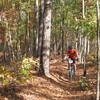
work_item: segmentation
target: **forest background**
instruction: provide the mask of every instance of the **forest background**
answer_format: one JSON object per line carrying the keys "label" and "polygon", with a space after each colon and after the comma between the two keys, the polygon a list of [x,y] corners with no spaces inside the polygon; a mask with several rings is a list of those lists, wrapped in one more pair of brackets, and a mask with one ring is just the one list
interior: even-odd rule
{"label": "forest background", "polygon": [[[86,76],[86,64],[88,63],[92,63],[96,65],[98,74],[97,75],[97,91],[99,88],[100,64],[100,43],[99,39],[100,35],[99,33],[100,21],[99,7],[100,3],[98,0],[0,0],[0,65],[1,63],[0,70],[0,76],[1,84],[7,84],[20,82],[24,82],[29,78],[33,79],[32,74],[31,76],[30,70],[32,70],[33,66],[39,68],[39,73],[40,75],[44,75],[48,77],[50,76],[50,62],[54,57],[59,56],[61,57],[63,62],[64,55],[70,44],[73,44],[74,48],[78,50],[79,52],[79,59],[80,63],[84,64],[84,76]],[[98,93],[97,96],[99,95]]]}

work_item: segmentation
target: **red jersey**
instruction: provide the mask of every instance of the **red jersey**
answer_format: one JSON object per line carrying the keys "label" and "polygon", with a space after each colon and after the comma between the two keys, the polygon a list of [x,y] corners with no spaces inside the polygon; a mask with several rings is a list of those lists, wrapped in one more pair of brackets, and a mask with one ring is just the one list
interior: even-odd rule
{"label": "red jersey", "polygon": [[77,56],[77,50],[75,49],[71,49],[73,50],[68,50],[67,54],[69,57],[70,58],[75,59],[79,58]]}

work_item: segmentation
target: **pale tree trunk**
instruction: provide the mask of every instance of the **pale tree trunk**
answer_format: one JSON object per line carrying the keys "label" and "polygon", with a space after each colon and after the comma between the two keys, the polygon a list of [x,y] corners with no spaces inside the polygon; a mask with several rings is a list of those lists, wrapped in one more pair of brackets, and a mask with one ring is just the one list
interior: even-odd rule
{"label": "pale tree trunk", "polygon": [[84,20],[85,18],[85,2],[84,1],[86,0],[82,0],[82,14]]}
{"label": "pale tree trunk", "polygon": [[39,39],[38,41],[39,35],[39,0],[35,0],[36,10],[36,18],[37,22],[36,35],[36,57],[38,57],[38,45]]}
{"label": "pale tree trunk", "polygon": [[81,61],[83,65],[84,62],[84,39],[82,35],[82,39],[81,44],[82,42],[81,47]]}
{"label": "pale tree trunk", "polygon": [[77,50],[78,48],[78,42],[76,40],[75,47]]}
{"label": "pale tree trunk", "polygon": [[[83,64],[84,62],[84,56],[83,58],[84,54],[83,56],[84,46],[84,41],[83,36],[84,32],[83,27],[84,26],[82,22],[82,30],[80,34],[80,60]],[[82,16],[84,20],[85,18],[85,5],[84,0],[82,0]]]}
{"label": "pale tree trunk", "polygon": [[91,53],[90,52],[90,43],[89,38],[88,36],[87,45],[87,54]]}
{"label": "pale tree trunk", "polygon": [[[84,61],[84,72],[83,72],[83,76],[86,77],[86,47],[87,45],[86,44],[87,44],[87,36],[84,37],[84,54],[83,54],[83,57],[84,57],[83,60]],[[85,19],[85,2],[84,2],[85,0],[82,0],[82,15],[84,20]],[[83,30],[83,33],[84,33],[84,30]],[[83,23],[82,23],[83,24]],[[84,25],[83,25],[84,26]]]}
{"label": "pale tree trunk", "polygon": [[79,52],[80,50],[79,55],[79,60],[82,64],[83,62],[83,56],[82,58],[83,54],[83,48],[84,50],[83,45],[83,38],[82,33],[80,33],[79,38],[79,44],[80,42],[79,47]]}
{"label": "pale tree trunk", "polygon": [[44,67],[43,68],[44,72],[43,70],[45,76],[49,77],[50,76],[49,67],[50,66],[49,63],[50,49],[50,44],[51,30],[51,12],[52,14],[51,9],[51,5],[52,7],[51,2],[52,4],[51,0],[46,1],[48,0],[44,0],[45,2],[44,16],[44,29],[43,36],[43,40],[42,44],[43,42],[42,47],[42,54],[41,52],[42,56],[41,59],[42,57],[42,66],[40,67]]}
{"label": "pale tree trunk", "polygon": [[100,100],[100,11],[99,4],[99,0],[97,0],[97,91],[96,100]]}
{"label": "pale tree trunk", "polygon": [[83,75],[85,78],[87,73],[85,72],[87,71],[86,66],[86,61],[87,49],[86,50],[87,46],[87,37],[85,35],[84,40],[84,73]]}

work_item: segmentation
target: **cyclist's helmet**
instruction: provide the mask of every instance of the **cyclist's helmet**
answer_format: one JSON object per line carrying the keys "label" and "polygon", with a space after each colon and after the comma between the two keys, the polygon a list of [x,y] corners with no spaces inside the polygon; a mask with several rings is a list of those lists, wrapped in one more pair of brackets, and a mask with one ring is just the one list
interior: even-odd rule
{"label": "cyclist's helmet", "polygon": [[68,47],[69,50],[72,50],[73,48],[72,44],[71,46],[70,44]]}

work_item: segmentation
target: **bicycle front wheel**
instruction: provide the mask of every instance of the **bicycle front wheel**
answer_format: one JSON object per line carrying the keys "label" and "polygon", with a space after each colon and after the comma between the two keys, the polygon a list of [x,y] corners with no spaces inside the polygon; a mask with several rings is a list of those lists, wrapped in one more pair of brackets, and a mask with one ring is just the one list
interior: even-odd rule
{"label": "bicycle front wheel", "polygon": [[71,80],[75,79],[75,67],[71,65],[69,69],[69,79]]}

